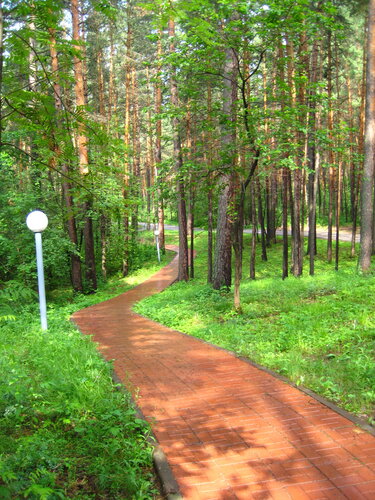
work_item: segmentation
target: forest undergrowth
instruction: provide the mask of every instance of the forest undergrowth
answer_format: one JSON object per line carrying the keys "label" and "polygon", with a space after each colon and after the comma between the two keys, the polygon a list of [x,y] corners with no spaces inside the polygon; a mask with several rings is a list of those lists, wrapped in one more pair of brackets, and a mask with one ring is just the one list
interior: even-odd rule
{"label": "forest undergrowth", "polygon": [[[256,280],[249,280],[249,258],[250,236],[245,234],[243,278],[241,285],[242,315],[233,310],[233,292],[224,290],[218,291],[207,285],[206,256],[206,232],[199,232],[195,239],[197,254],[194,280],[177,283],[161,293],[147,298],[137,304],[135,310],[141,314],[170,327],[227,349],[252,360],[281,374],[297,385],[309,388],[356,415],[365,418],[370,424],[375,424],[375,355],[375,276],[361,276],[358,272],[356,258],[350,257],[350,244],[340,243],[340,267],[338,271],[334,271],[334,265],[326,262],[326,241],[318,241],[315,276],[309,276],[307,255],[303,276],[296,278],[291,276],[283,281],[281,277],[282,249],[281,241],[268,250],[268,262],[262,262],[260,255],[260,244],[258,248]],[[169,242],[175,241],[176,235],[169,233]]]}
{"label": "forest undergrowth", "polygon": [[[20,292],[8,293],[8,305],[12,310],[12,316],[0,323],[0,473],[0,498],[5,500],[13,498],[52,499],[72,498],[79,499],[150,499],[159,497],[152,467],[152,448],[148,442],[149,426],[137,417],[129,394],[120,391],[111,378],[112,368],[98,353],[95,345],[88,336],[83,336],[69,320],[74,311],[117,295],[145,280],[159,269],[155,257],[152,262],[144,263],[145,267],[126,278],[117,277],[109,281],[94,295],[73,297],[71,290],[61,289],[48,294],[48,332],[40,331],[38,307],[20,299]],[[172,254],[163,258],[162,266],[171,258]]]}

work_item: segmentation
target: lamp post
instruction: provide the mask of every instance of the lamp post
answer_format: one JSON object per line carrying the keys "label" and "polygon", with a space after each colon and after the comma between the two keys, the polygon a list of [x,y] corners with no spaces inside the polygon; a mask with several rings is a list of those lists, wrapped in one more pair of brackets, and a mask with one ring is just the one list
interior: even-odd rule
{"label": "lamp post", "polygon": [[154,229],[154,233],[156,240],[156,245],[157,251],[158,261],[160,264],[161,259],[160,258],[160,253],[159,240],[159,236],[160,232],[157,228],[155,231]]}
{"label": "lamp post", "polygon": [[26,221],[27,226],[31,231],[35,233],[36,256],[37,262],[38,289],[39,295],[39,299],[41,323],[42,330],[47,330],[46,298],[45,293],[44,273],[43,264],[42,241],[41,233],[45,230],[48,225],[48,218],[43,212],[35,210],[28,214]]}

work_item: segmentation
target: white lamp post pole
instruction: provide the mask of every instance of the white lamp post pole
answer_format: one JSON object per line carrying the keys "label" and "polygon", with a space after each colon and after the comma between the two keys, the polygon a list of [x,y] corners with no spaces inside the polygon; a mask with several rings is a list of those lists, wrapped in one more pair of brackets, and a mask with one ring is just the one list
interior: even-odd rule
{"label": "white lamp post pole", "polygon": [[46,304],[45,287],[42,246],[42,231],[48,226],[48,218],[42,211],[33,211],[27,215],[26,221],[28,228],[35,233],[36,254],[37,264],[38,287],[41,323],[42,330],[47,330],[47,317]]}
{"label": "white lamp post pole", "polygon": [[157,250],[158,262],[160,263],[161,260],[160,255],[159,238],[159,234],[160,234],[159,230],[155,230],[154,233],[156,240],[156,246]]}

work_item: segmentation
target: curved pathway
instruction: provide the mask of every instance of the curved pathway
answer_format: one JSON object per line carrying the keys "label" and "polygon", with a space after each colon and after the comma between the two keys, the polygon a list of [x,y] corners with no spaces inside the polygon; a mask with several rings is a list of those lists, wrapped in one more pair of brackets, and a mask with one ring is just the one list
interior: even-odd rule
{"label": "curved pathway", "polygon": [[184,498],[189,500],[198,499],[259,499],[375,499],[375,437],[317,400],[253,365],[223,350],[139,316],[132,311],[132,306],[144,297],[163,290],[176,279],[178,256],[172,262],[144,283],[117,297],[77,312],[73,315],[73,319],[83,333],[92,335],[106,359],[113,360],[116,374],[133,393],[142,412],[152,424],[154,433],[167,458]]}

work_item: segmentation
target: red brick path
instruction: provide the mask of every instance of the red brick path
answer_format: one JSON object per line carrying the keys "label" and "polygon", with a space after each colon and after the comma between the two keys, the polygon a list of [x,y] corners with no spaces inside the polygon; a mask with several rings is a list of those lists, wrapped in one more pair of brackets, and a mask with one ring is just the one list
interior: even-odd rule
{"label": "red brick path", "polygon": [[375,437],[357,427],[350,421],[298,390],[224,351],[138,316],[131,311],[132,305],[143,297],[158,292],[174,281],[177,271],[177,256],[172,263],[141,285],[115,298],[75,313],[73,319],[83,333],[92,334],[101,351],[107,359],[114,359],[114,368],[121,380],[138,396],[137,403],[148,420],[153,423],[153,430],[165,453],[185,499],[259,499],[375,499]]}

